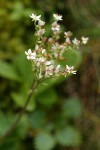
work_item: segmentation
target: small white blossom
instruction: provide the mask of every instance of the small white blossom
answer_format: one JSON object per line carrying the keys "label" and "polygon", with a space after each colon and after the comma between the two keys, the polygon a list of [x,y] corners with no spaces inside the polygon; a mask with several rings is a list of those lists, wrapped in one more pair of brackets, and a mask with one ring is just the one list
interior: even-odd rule
{"label": "small white blossom", "polygon": [[81,43],[80,42],[78,39],[74,38],[74,40],[72,40],[73,44],[77,46]]}
{"label": "small white blossom", "polygon": [[53,75],[53,72],[54,66],[52,65],[46,67],[45,77],[47,78]]}
{"label": "small white blossom", "polygon": [[52,49],[55,50],[59,49],[59,44],[56,42],[57,43],[53,44]]}
{"label": "small white blossom", "polygon": [[40,58],[36,58],[35,60],[37,67],[40,67],[41,64],[45,62],[45,59],[41,57]]}
{"label": "small white blossom", "polygon": [[39,48],[39,45],[36,44],[35,48],[36,52]]}
{"label": "small white blossom", "polygon": [[59,31],[60,29],[60,25],[56,22],[55,21],[52,25],[52,28],[50,28],[54,31]]}
{"label": "small white blossom", "polygon": [[53,54],[55,58],[59,58],[57,57],[59,56],[57,52],[54,52]]}
{"label": "small white blossom", "polygon": [[34,51],[33,53],[31,49],[29,49],[28,52],[26,50],[25,53],[27,55],[27,59],[30,60],[34,60],[36,57],[36,53]]}
{"label": "small white blossom", "polygon": [[47,51],[45,49],[42,49],[42,54],[43,54]]}
{"label": "small white blossom", "polygon": [[82,37],[81,39],[83,44],[87,44],[87,43],[89,39],[88,37]]}
{"label": "small white blossom", "polygon": [[54,19],[57,21],[63,20],[62,19],[62,15],[54,14],[53,15]]}
{"label": "small white blossom", "polygon": [[38,26],[42,26],[46,23],[44,21],[40,20],[38,22]]}
{"label": "small white blossom", "polygon": [[67,65],[66,64],[66,68],[65,71],[69,73],[76,74],[76,71],[74,70],[74,66],[70,67]]}
{"label": "small white blossom", "polygon": [[37,33],[38,35],[39,36],[40,36],[44,34],[45,33],[45,29],[40,29],[40,31],[39,29]]}
{"label": "small white blossom", "polygon": [[51,63],[50,61],[49,61],[48,61],[45,63],[47,66],[52,64]]}
{"label": "small white blossom", "polygon": [[29,16],[32,18],[32,21],[40,21],[41,15],[38,16],[32,13],[33,14]]}
{"label": "small white blossom", "polygon": [[65,38],[67,38],[71,36],[72,34],[72,32],[70,31],[66,32],[64,32]]}
{"label": "small white blossom", "polygon": [[65,40],[68,45],[72,44],[71,43],[71,42],[70,38],[66,38],[66,40]]}
{"label": "small white blossom", "polygon": [[48,43],[52,43],[53,41],[52,37],[51,39],[50,37],[48,40]]}
{"label": "small white blossom", "polygon": [[65,46],[63,44],[59,46],[59,50],[60,49],[64,50],[65,48]]}
{"label": "small white blossom", "polygon": [[56,65],[58,66],[56,67],[54,72],[56,73],[54,74],[58,74],[60,70],[60,65]]}

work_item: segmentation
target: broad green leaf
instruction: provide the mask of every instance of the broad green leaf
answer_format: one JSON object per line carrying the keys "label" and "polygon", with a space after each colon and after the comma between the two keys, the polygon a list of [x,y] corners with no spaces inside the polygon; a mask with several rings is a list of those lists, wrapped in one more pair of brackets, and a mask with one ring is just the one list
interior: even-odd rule
{"label": "broad green leaf", "polygon": [[37,96],[38,101],[42,104],[47,105],[51,105],[55,103],[56,103],[56,102],[58,98],[58,96],[54,88],[50,88],[46,90],[44,90],[46,91],[42,93]]}
{"label": "broad green leaf", "polygon": [[[29,90],[30,88],[30,84],[26,83],[25,83],[21,86],[23,87],[19,87],[21,88],[19,92],[12,92],[11,95],[13,100],[16,104],[16,105],[20,107],[24,107],[25,104],[27,99]],[[31,111],[35,109],[36,105],[34,97],[34,95],[33,95],[26,109],[29,111]]]}
{"label": "broad green leaf", "polygon": [[41,110],[38,110],[34,112],[29,116],[29,122],[33,128],[39,129],[37,128],[43,128],[45,126],[46,122],[46,116],[45,112]]}
{"label": "broad green leaf", "polygon": [[20,78],[17,73],[14,67],[12,67],[14,66],[6,62],[2,61],[0,61],[0,76],[2,76],[3,77],[11,80],[20,81]]}
{"label": "broad green leaf", "polygon": [[82,106],[79,99],[77,98],[75,98],[73,97],[68,99],[64,102],[63,107],[63,114],[65,117],[76,118],[80,116],[82,112]]}
{"label": "broad green leaf", "polygon": [[77,50],[73,49],[75,50],[72,49],[70,49],[64,53],[64,55],[65,61],[60,61],[60,63],[62,66],[66,66],[66,64],[70,66],[75,66],[76,68],[78,64],[79,65],[82,59],[81,53]]}
{"label": "broad green leaf", "polygon": [[14,140],[16,139],[14,138],[8,138],[10,139],[6,139],[3,143],[0,143],[0,150],[19,150],[20,148],[20,144],[21,146],[20,142],[21,143],[19,139]]}
{"label": "broad green leaf", "polygon": [[3,135],[9,128],[11,124],[13,119],[12,120],[12,115],[11,117],[4,115],[1,111],[0,114],[0,135]]}
{"label": "broad green leaf", "polygon": [[[24,106],[26,102],[27,96],[26,96],[22,93],[12,93],[12,97],[17,106],[21,107],[25,107]],[[34,99],[31,99],[26,109],[29,111],[31,111],[35,109],[36,105]]]}
{"label": "broad green leaf", "polygon": [[52,150],[54,148],[55,144],[55,140],[53,136],[49,133],[47,132],[42,132],[38,134],[35,138],[35,139],[34,143],[37,150]]}
{"label": "broad green leaf", "polygon": [[15,67],[19,73],[19,74],[22,78],[22,81],[29,82],[31,82],[33,78],[32,66],[30,61],[27,60],[25,55],[24,52],[22,54],[18,55],[13,59],[13,63]]}
{"label": "broad green leaf", "polygon": [[23,139],[24,139],[30,126],[29,122],[28,121],[28,116],[25,114],[24,114],[21,119],[18,123],[17,127],[15,132],[18,138]]}
{"label": "broad green leaf", "polygon": [[79,146],[81,142],[81,137],[79,132],[75,129],[71,127],[67,127],[65,128],[64,128],[60,130],[58,130],[56,134],[56,138],[59,144],[63,145],[64,146]]}

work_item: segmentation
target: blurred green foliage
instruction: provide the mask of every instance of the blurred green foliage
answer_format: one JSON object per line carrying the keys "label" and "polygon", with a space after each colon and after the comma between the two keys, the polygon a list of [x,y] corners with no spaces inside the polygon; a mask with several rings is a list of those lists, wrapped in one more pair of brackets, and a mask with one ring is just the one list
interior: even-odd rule
{"label": "blurred green foliage", "polygon": [[[52,13],[59,13],[63,15],[64,20],[62,24],[62,28],[66,30],[71,30],[79,36],[84,35],[92,37],[96,37],[100,35],[99,27],[100,23],[99,18],[100,14],[99,8],[100,4],[100,0],[90,0],[86,1],[82,0],[75,1],[66,0],[68,1],[52,0],[45,0],[43,1],[39,0],[35,1],[29,0],[22,0],[24,1],[15,0],[13,1],[9,0],[5,2],[4,0],[0,0],[0,28],[1,32],[0,37],[0,111],[0,136],[4,134],[11,125],[15,119],[17,114],[24,105],[27,95],[29,89],[33,79],[33,75],[30,62],[25,58],[24,51],[30,48],[34,48],[34,27],[29,17],[32,12],[42,15],[44,20],[47,22],[46,29],[46,33],[48,37],[50,33],[49,27],[52,20]],[[65,147],[78,147],[82,143],[82,139],[80,131],[77,128],[75,123],[81,115],[82,111],[82,106],[78,97],[72,97],[64,99],[60,96],[58,91],[56,90],[56,86],[66,79],[64,78],[58,78],[53,79],[49,79],[45,81],[46,85],[43,83],[39,86],[36,94],[32,98],[31,102],[30,102],[22,119],[19,123],[17,128],[13,132],[3,143],[0,143],[0,150],[30,150],[34,149],[41,150],[48,150],[57,149],[61,150]],[[70,65],[74,65],[78,67],[81,61],[81,53],[78,51],[73,51],[71,50],[64,55],[68,58],[62,65],[66,64]]]}

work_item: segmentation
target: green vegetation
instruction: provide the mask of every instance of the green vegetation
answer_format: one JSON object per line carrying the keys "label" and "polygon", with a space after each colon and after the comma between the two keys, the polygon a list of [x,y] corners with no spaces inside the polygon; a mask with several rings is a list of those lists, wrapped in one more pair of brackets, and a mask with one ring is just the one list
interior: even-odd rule
{"label": "green vegetation", "polygon": [[[16,119],[17,115],[23,107],[25,103],[32,81],[34,75],[33,75],[31,67],[31,63],[26,59],[24,52],[31,47],[32,49],[34,46],[34,42],[35,40],[33,35],[34,31],[34,27],[29,16],[32,12],[34,13],[41,14],[47,22],[46,29],[46,33],[48,37],[50,33],[49,27],[52,21],[52,13],[59,13],[64,16],[64,20],[62,24],[62,29],[70,30],[74,32],[79,37],[83,35],[90,37],[90,44],[84,51],[83,46],[81,51],[74,50],[70,51],[65,54],[67,58],[64,63],[70,65],[74,65],[78,69],[79,67],[79,74],[72,77],[76,79],[72,81],[77,83],[77,91],[82,88],[79,84],[78,80],[83,77],[84,66],[86,66],[85,70],[88,70],[88,64],[87,67],[85,63],[88,58],[90,62],[92,62],[90,57],[93,53],[95,57],[93,60],[94,64],[96,65],[94,71],[98,69],[99,53],[95,48],[99,49],[98,48],[98,44],[100,33],[99,25],[100,23],[99,18],[100,14],[99,10],[100,2],[99,0],[90,0],[86,1],[82,0],[76,2],[76,0],[72,1],[48,0],[41,1],[23,0],[24,1],[16,0],[12,1],[10,0],[6,1],[2,0],[0,2],[0,31],[1,29],[0,38],[0,137],[7,131],[14,121]],[[100,122],[97,116],[93,115],[86,115],[91,122],[88,123],[86,118],[81,121],[85,122],[84,121],[88,124],[82,127],[80,123],[83,116],[84,116],[83,101],[84,100],[88,101],[89,97],[93,100],[91,95],[92,95],[94,91],[94,95],[99,94],[100,90],[100,80],[96,77],[98,76],[96,73],[94,85],[89,85],[90,93],[87,94],[85,90],[83,90],[83,93],[79,92],[69,94],[66,90],[67,88],[66,82],[71,85],[68,81],[70,77],[66,79],[57,77],[57,78],[47,80],[38,87],[37,92],[33,95],[32,99],[29,104],[24,115],[18,125],[10,135],[0,143],[0,150],[59,150],[63,150],[69,148],[84,150],[100,150],[99,136],[100,132],[98,132]],[[94,50],[90,51],[94,45]],[[86,83],[84,82],[84,89],[86,89],[85,85]],[[85,98],[85,94],[90,95]],[[92,138],[88,137],[87,132]],[[66,92],[64,96],[64,87]],[[96,114],[100,112],[99,108]],[[98,89],[94,88],[98,85]],[[94,105],[91,100],[92,106]],[[64,84],[62,89],[62,83]],[[94,90],[93,92],[91,88]],[[92,82],[93,80],[89,81]],[[99,85],[97,83],[98,81]]]}

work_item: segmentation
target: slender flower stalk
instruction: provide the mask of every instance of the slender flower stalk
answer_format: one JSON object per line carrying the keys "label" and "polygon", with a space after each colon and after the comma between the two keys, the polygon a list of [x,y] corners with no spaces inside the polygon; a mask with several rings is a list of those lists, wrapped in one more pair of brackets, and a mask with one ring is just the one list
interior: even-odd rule
{"label": "slender flower stalk", "polygon": [[27,107],[31,99],[33,94],[37,88],[39,84],[40,81],[39,80],[35,80],[34,82],[33,80],[33,83],[29,91],[27,99],[24,106],[20,112],[19,113],[17,117],[13,123],[10,127],[5,133],[5,134],[0,137],[0,143],[2,143],[13,131],[17,126],[19,122],[23,116],[23,114],[24,114]]}

